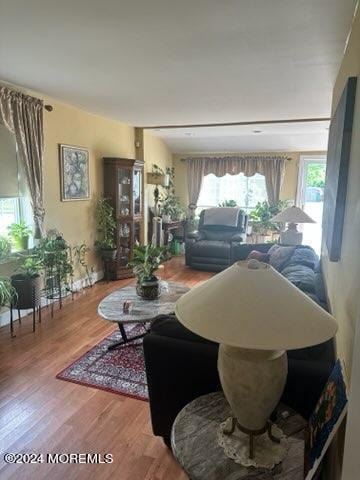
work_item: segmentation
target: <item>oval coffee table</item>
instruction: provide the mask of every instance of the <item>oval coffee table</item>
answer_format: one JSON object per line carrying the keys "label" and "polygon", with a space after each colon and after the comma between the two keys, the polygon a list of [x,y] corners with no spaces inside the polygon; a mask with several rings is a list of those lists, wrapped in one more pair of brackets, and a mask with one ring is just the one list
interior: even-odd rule
{"label": "oval coffee table", "polygon": [[[304,430],[307,422],[297,413],[283,405],[279,406],[279,420],[275,422],[284,432],[288,436],[289,448],[286,456],[282,463],[270,470],[252,467],[248,468],[236,463],[231,459],[225,456],[223,449],[217,444],[217,436],[220,424],[231,415],[230,407],[222,392],[216,392],[199,397],[184,407],[177,416],[172,427],[171,440],[172,452],[191,480],[303,480],[304,450]],[[282,416],[283,411],[288,413]]]}
{"label": "oval coffee table", "polygon": [[[100,303],[98,307],[98,314],[106,320],[117,323],[122,337],[122,340],[109,346],[108,349],[111,350],[143,337],[148,332],[147,324],[153,320],[156,316],[163,314],[168,314],[173,313],[177,300],[190,289],[181,283],[169,281],[161,281],[161,294],[159,298],[154,300],[146,300],[138,296],[135,288],[135,284],[127,286],[113,292],[104,298]],[[125,324],[141,324],[144,328],[144,333],[129,338],[124,327]],[[127,300],[132,302],[132,309],[130,313],[123,313],[123,303]]]}

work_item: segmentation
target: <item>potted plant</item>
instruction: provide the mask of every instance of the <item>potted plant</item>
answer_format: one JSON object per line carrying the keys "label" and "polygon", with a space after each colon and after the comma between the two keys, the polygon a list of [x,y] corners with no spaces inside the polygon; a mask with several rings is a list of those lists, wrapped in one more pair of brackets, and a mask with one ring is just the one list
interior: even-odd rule
{"label": "potted plant", "polygon": [[47,292],[51,292],[51,296],[53,296],[56,289],[60,289],[62,284],[65,284],[66,290],[72,291],[73,265],[71,254],[71,248],[61,234],[56,230],[51,230],[47,232],[47,236],[40,240],[39,244],[34,250],[34,254],[36,255],[45,271],[45,287]]}
{"label": "potted plant", "polygon": [[250,219],[253,232],[262,235],[267,235],[276,232],[280,231],[282,227],[279,223],[272,223],[271,219],[281,211],[285,209],[288,205],[288,200],[279,200],[275,205],[271,205],[266,201],[258,202],[255,207],[250,214]]}
{"label": "potted plant", "polygon": [[232,207],[234,208],[238,206],[236,201],[231,199],[229,200],[225,200],[218,205],[220,207]]}
{"label": "potted plant", "polygon": [[99,251],[103,260],[115,260],[117,251],[116,244],[114,239],[116,227],[116,222],[114,218],[114,210],[108,199],[104,198],[100,198],[97,203],[96,212],[98,226],[98,230],[102,238],[94,243],[96,247]]}
{"label": "potted plant", "polygon": [[151,300],[159,297],[161,293],[161,288],[159,279],[154,274],[164,259],[166,247],[156,247],[151,244],[145,245],[135,244],[133,252],[133,258],[129,265],[133,270],[133,272],[137,278],[136,292],[142,298]]}
{"label": "potted plant", "polygon": [[10,279],[5,277],[0,277],[0,307],[4,306],[8,306],[10,307],[16,300],[16,292],[14,288],[11,283]]}
{"label": "potted plant", "polygon": [[11,244],[9,240],[4,236],[0,236],[0,261],[5,259],[8,258],[11,252]]}
{"label": "potted plant", "polygon": [[26,225],[24,221],[21,221],[17,223],[13,223],[8,227],[9,235],[12,240],[14,247],[17,251],[28,250],[29,237],[32,232],[31,228]]}
{"label": "potted plant", "polygon": [[30,255],[24,256],[22,262],[17,269],[18,273],[11,276],[11,284],[16,293],[16,308],[21,309],[29,309],[40,305],[41,295],[41,282],[40,273],[43,267],[41,260],[36,253]]}

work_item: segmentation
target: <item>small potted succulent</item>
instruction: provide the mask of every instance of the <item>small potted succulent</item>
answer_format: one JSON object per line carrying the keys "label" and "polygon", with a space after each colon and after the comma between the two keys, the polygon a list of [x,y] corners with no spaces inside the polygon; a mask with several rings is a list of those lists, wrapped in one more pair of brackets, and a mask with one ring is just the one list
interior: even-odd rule
{"label": "small potted succulent", "polygon": [[165,257],[166,247],[156,247],[151,244],[145,245],[135,244],[133,252],[133,258],[128,266],[132,268],[133,272],[137,279],[136,291],[139,296],[145,299],[152,300],[158,298],[161,293],[161,288],[159,279],[153,274],[158,268]]}
{"label": "small potted succulent", "polygon": [[98,230],[102,239],[96,241],[95,244],[96,248],[98,249],[103,260],[114,260],[116,257],[117,251],[115,239],[116,222],[114,216],[114,210],[108,199],[104,198],[100,198],[97,203],[96,211],[98,226]]}
{"label": "small potted succulent", "polygon": [[17,269],[18,273],[11,276],[11,284],[15,291],[17,298],[15,307],[19,309],[29,309],[40,305],[41,295],[41,280],[40,273],[43,269],[43,265],[38,255],[36,254],[24,256],[22,262]]}
{"label": "small potted succulent", "polygon": [[21,221],[17,223],[12,223],[8,228],[10,237],[13,243],[15,250],[20,251],[28,250],[29,238],[32,233],[31,228],[25,224],[25,222]]}

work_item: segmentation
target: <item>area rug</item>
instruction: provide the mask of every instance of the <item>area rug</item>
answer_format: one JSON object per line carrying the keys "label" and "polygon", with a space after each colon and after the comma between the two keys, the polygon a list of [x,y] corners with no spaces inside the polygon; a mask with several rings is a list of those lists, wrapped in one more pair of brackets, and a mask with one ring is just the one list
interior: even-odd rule
{"label": "area rug", "polygon": [[[148,400],[148,394],[145,370],[144,356],[141,339],[111,351],[107,351],[107,347],[114,342],[121,340],[120,332],[115,331],[100,342],[66,368],[57,374],[56,378],[86,386],[96,388],[142,400]],[[141,325],[132,326],[125,328],[129,336],[134,336],[144,331]]]}

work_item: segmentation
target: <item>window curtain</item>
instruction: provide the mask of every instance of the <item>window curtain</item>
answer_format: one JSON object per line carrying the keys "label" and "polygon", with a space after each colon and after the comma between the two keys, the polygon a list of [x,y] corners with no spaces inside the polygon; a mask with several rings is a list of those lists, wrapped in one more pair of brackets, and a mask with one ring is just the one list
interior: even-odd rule
{"label": "window curtain", "polygon": [[15,136],[20,160],[23,165],[30,193],[35,225],[35,238],[41,238],[44,234],[44,217],[45,213],[43,205],[43,175],[42,168],[44,144],[43,123],[43,102],[39,99],[11,90],[6,87],[0,87],[0,123],[4,124]]}
{"label": "window curtain", "polygon": [[188,188],[189,204],[188,206],[189,210],[190,218],[193,218],[195,214],[195,211],[200,193],[203,179],[205,175],[204,171],[205,161],[201,158],[196,158],[192,159],[187,159],[187,176]]}
{"label": "window curtain", "polygon": [[203,177],[209,174],[213,174],[220,178],[227,174],[236,175],[242,173],[247,177],[252,176],[257,173],[263,175],[265,178],[267,194],[269,203],[273,205],[277,203],[279,199],[280,191],[284,176],[286,157],[277,155],[275,156],[267,156],[238,156],[216,157],[200,157],[186,158],[188,175],[189,207],[196,208],[197,203],[200,193],[202,181]]}

